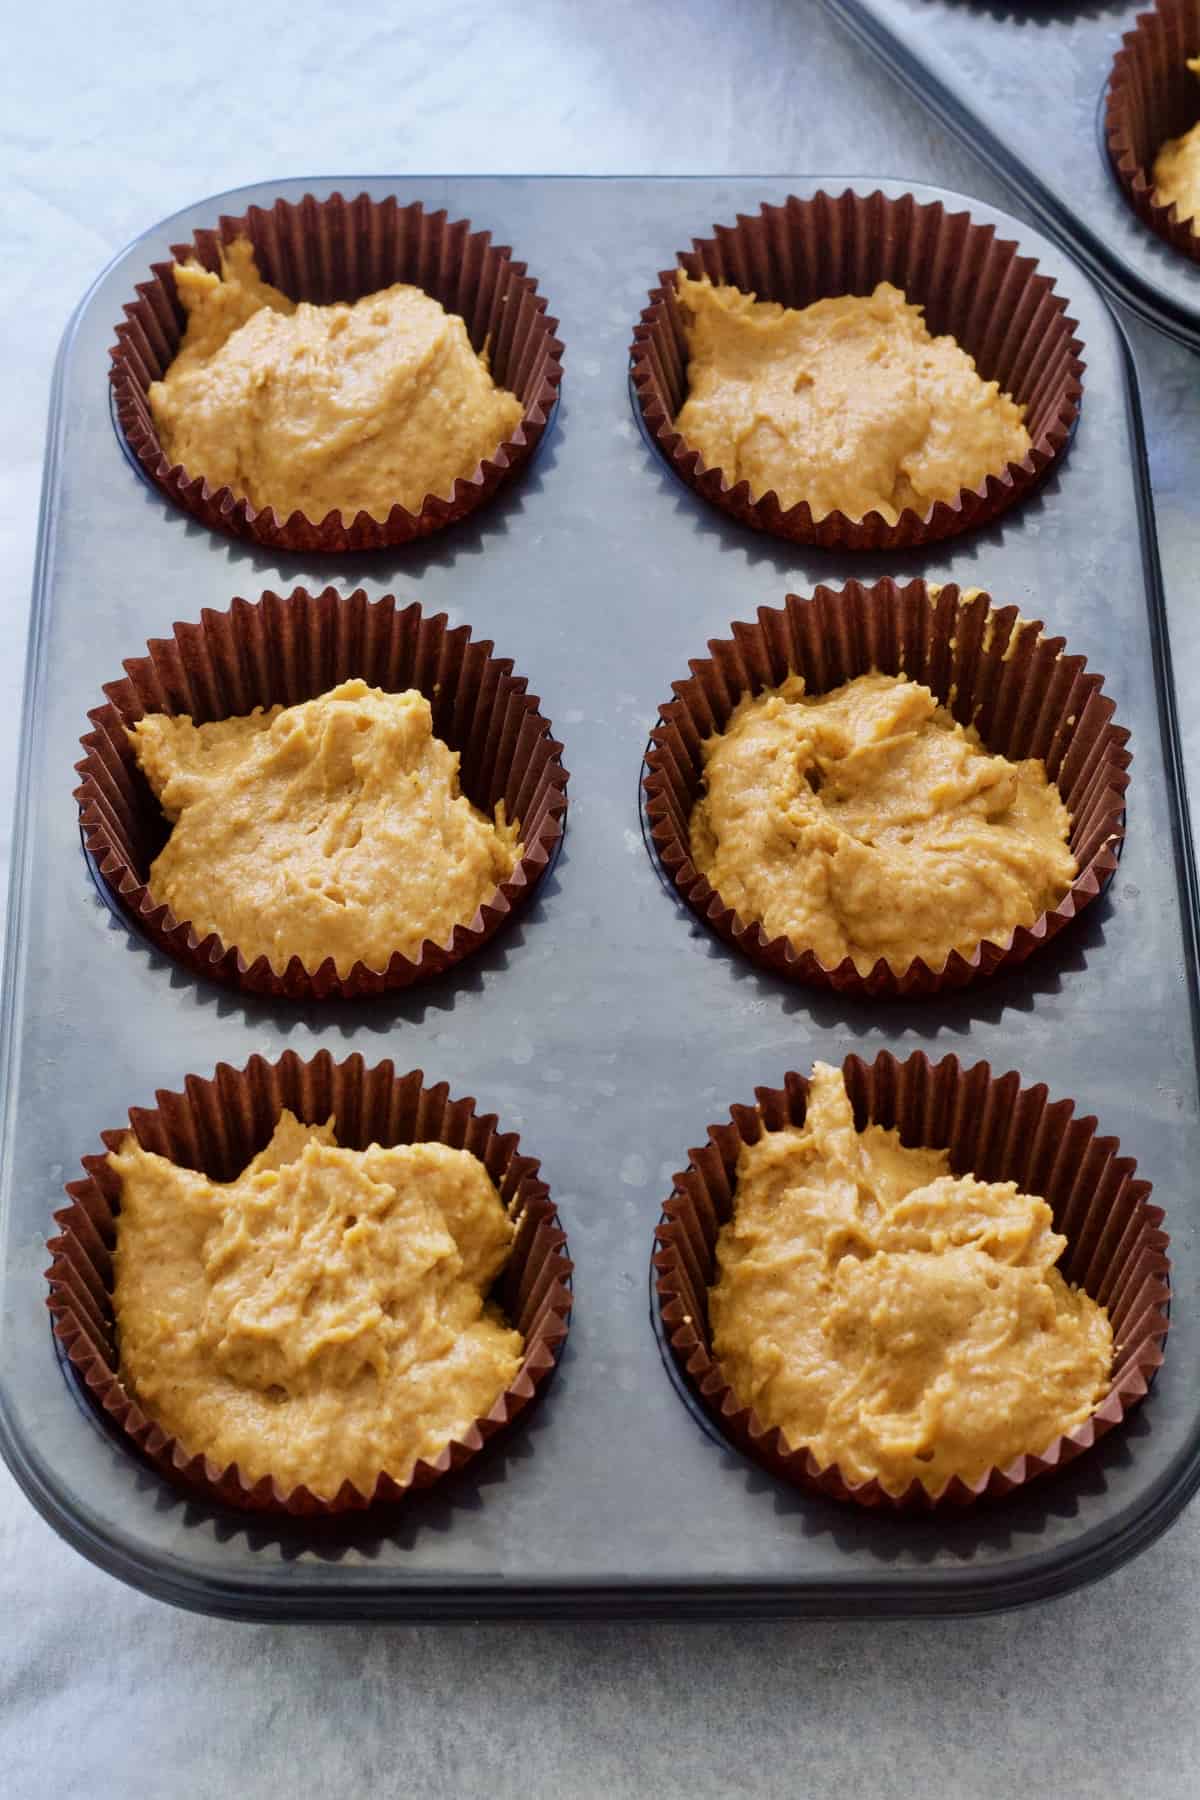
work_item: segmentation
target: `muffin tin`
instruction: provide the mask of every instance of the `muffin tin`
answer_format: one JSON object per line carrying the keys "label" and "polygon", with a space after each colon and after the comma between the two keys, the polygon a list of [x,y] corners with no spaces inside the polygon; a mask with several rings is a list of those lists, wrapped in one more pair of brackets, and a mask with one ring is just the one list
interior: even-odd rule
{"label": "muffin tin", "polygon": [[[641,436],[628,385],[628,346],[648,287],[679,245],[769,201],[847,185],[823,181],[474,178],[285,183],[200,202],[131,245],[96,282],[67,330],[55,382],[31,636],[3,1012],[5,1115],[0,1212],[0,1445],[21,1486],[54,1526],[93,1561],[163,1599],[225,1615],[264,1618],[957,1613],[999,1607],[1061,1592],[1111,1569],[1162,1530],[1200,1483],[1200,1410],[1194,1174],[1200,1155],[1195,994],[1196,894],[1135,386],[1121,336],[1091,280],[1051,242],[1004,213],[926,188],[884,187],[965,208],[1038,260],[1070,303],[1087,364],[1076,440],[1043,488],[990,527],[915,553],[843,558],[774,541],[720,516],[676,480]],[[417,1069],[496,1114],[542,1164],[575,1260],[575,1316],[559,1369],[539,1405],[459,1472],[392,1510],[346,1522],[254,1521],[182,1494],[136,1460],[59,1361],[44,1298],[50,1217],[101,1129],[195,1070],[323,1049]],[[649,1306],[654,1229],[688,1149],[732,1103],[812,1062],[887,1050],[981,1061],[1077,1099],[1138,1163],[1165,1212],[1177,1295],[1164,1365],[1138,1413],[1069,1468],[955,1521],[882,1519],[780,1485],[717,1438],[656,1336]],[[955,996],[882,1005],[808,992],[750,968],[698,924],[662,878],[639,829],[639,784],[647,737],[670,681],[736,620],[818,586],[887,575],[977,586],[1038,619],[1104,675],[1133,754],[1126,843],[1110,890],[1024,967]],[[103,903],[84,860],[71,792],[79,736],[113,664],[206,606],[329,582],[412,600],[498,643],[539,695],[572,771],[570,823],[562,852],[528,907],[482,952],[434,984],[368,1000],[289,1004],[233,993],[171,964]],[[564,394],[535,461],[473,518],[407,550],[313,562],[230,541],[183,517],[121,457],[103,376],[113,322],[140,271],[224,210],[362,186],[445,208],[523,249],[553,294],[566,356]]]}
{"label": "muffin tin", "polygon": [[[1153,0],[1120,7],[1021,0],[825,0],[831,11],[946,125],[995,168],[1034,213],[1109,290],[1140,315],[1189,346],[1200,349],[1200,276],[1193,261],[1160,239],[1136,214],[1114,172],[1105,137],[1105,103],[1115,53]],[[1195,115],[1200,118],[1200,82]]]}

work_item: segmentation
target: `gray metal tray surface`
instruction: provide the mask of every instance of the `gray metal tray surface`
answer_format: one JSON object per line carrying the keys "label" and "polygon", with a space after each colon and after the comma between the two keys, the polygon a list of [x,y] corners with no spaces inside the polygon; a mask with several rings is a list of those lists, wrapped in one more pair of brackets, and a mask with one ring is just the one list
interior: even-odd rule
{"label": "gray metal tray surface", "polygon": [[1066,243],[1083,265],[1133,310],[1190,346],[1200,348],[1200,268],[1158,238],[1131,210],[1112,170],[1103,132],[1103,107],[1113,60],[1122,37],[1148,5],[1076,0],[825,0],[828,7],[949,127],[996,169],[1048,229]]}
{"label": "gray metal tray surface", "polygon": [[[1003,213],[922,187],[1018,239],[1066,293],[1086,347],[1085,397],[1075,442],[1048,486],[988,531],[894,558],[838,558],[746,532],[681,487],[639,433],[626,385],[630,332],[659,269],[718,220],[843,180],[404,178],[266,184],[195,204],[130,246],[97,281],[67,329],[54,384],[30,647],[3,1017],[4,1134],[0,1209],[0,1447],[30,1499],[79,1550],[117,1575],[169,1601],[229,1616],[264,1618],[931,1613],[992,1609],[1057,1593],[1110,1570],[1166,1526],[1200,1481],[1195,1173],[1200,1164],[1194,975],[1194,886],[1135,384],[1121,335],[1093,284],[1060,249]],[[190,1501],[133,1459],[59,1364],[45,1304],[45,1239],[81,1155],[158,1088],[287,1047],[391,1059],[475,1096],[541,1158],[576,1259],[576,1313],[562,1364],[543,1401],[464,1472],[389,1514],[322,1529],[247,1518]],[[988,1060],[1078,1099],[1136,1158],[1167,1212],[1178,1298],[1163,1371],[1131,1423],[1058,1478],[956,1520],[877,1518],[781,1487],[711,1435],[664,1366],[647,1305],[652,1234],[675,1172],[712,1121],[788,1070],[886,1047]],[[1024,970],[975,992],[922,1005],[856,1005],[789,986],[736,960],[665,890],[638,828],[641,760],[658,705],[709,639],[787,592],[887,573],[975,585],[1039,618],[1105,674],[1134,749],[1127,843],[1110,894]],[[531,908],[485,952],[439,984],[368,1004],[287,1007],[248,1000],[190,977],[156,955],[100,900],[80,848],[72,770],[89,705],[147,639],[234,597],[329,583],[404,594],[492,639],[529,679],[562,740],[573,783],[566,846]],[[210,534],[167,505],[122,456],[109,415],[105,364],[121,306],[151,262],[221,212],[332,189],[402,194],[489,228],[537,274],[567,346],[564,396],[537,462],[478,517],[420,546],[343,562],[278,556]]]}

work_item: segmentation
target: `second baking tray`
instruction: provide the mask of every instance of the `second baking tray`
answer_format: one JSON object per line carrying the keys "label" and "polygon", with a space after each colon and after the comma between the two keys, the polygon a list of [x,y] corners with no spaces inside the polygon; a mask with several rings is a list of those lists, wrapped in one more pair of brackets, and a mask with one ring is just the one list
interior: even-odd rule
{"label": "second baking tray", "polygon": [[[1086,347],[1085,398],[1076,440],[1050,484],[990,530],[899,558],[838,558],[747,533],[682,488],[639,434],[626,385],[630,333],[659,270],[715,221],[840,180],[412,179],[281,183],[198,203],[131,245],[96,283],[67,330],[54,389],[30,653],[3,1015],[5,1104],[0,1230],[0,1446],[27,1494],[64,1536],[104,1568],[167,1600],[231,1616],[262,1618],[951,1613],[999,1607],[1058,1593],[1113,1568],[1173,1519],[1200,1479],[1196,1218],[1200,1138],[1194,1021],[1195,907],[1135,385],[1119,331],[1093,285],[1062,251],[1002,213],[934,190],[1021,243],[1066,294]],[[188,1500],[130,1457],[59,1365],[45,1305],[45,1236],[82,1152],[157,1088],[288,1047],[420,1068],[499,1114],[543,1164],[576,1261],[576,1315],[562,1365],[543,1403],[467,1470],[389,1516],[323,1530],[247,1519]],[[1012,1068],[1095,1111],[1152,1181],[1171,1233],[1176,1300],[1164,1369],[1131,1424],[1059,1477],[957,1521],[878,1519],[782,1488],[709,1434],[664,1367],[647,1307],[652,1234],[673,1176],[709,1122],[788,1070],[888,1047]],[[733,621],[818,583],[886,573],[982,586],[1047,624],[1105,675],[1134,750],[1127,844],[1109,895],[1018,974],[953,999],[918,1005],[864,1006],[792,988],[739,962],[665,892],[639,832],[638,786],[647,733],[674,677]],[[146,639],[235,596],[330,582],[411,597],[494,640],[540,694],[572,773],[569,833],[558,865],[517,925],[443,983],[372,1003],[291,1008],[246,1000],[188,976],[152,952],[101,902],[81,853],[71,772],[88,707]],[[114,323],[148,265],[219,213],[335,188],[420,199],[489,229],[530,263],[562,324],[567,376],[557,418],[536,463],[483,514],[421,547],[350,561],[286,559],[211,535],[168,506],[122,457],[109,414],[105,366]]]}
{"label": "second baking tray", "polygon": [[1042,222],[1116,295],[1140,315],[1192,347],[1200,349],[1200,268],[1159,239],[1133,212],[1113,173],[1103,135],[1103,107],[1113,60],[1123,36],[1146,5],[1088,7],[1013,0],[825,0],[831,11],[970,147],[992,165]]}

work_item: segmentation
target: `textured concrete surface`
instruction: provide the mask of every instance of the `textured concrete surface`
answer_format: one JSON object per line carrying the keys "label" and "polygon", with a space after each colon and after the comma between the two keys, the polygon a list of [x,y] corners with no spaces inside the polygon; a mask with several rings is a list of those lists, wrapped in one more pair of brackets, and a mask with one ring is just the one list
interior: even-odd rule
{"label": "textured concrete surface", "polygon": [[[359,1791],[424,1795],[796,1795],[1055,1794],[1182,1797],[1197,1792],[1200,1515],[1193,1510],[1148,1554],[1101,1585],[1034,1612],[972,1622],[735,1627],[250,1628],[176,1614],[95,1571],[49,1533],[0,1468],[0,1792],[19,1800],[52,1786],[63,1797],[301,1792],[317,1800]],[[265,4],[156,15],[61,2],[11,19],[0,81],[0,151],[7,199],[8,253],[0,266],[0,309],[9,370],[0,472],[0,811],[5,841],[49,374],[57,337],[82,287],[129,237],[193,197],[268,176],[338,171],[823,172],[914,176],[1006,203],[1000,187],[837,35],[815,0],[573,5],[567,0],[488,6]],[[1195,363],[1139,331],[1159,498],[1174,526],[1168,564],[1183,640],[1191,645],[1186,590],[1194,565]]]}

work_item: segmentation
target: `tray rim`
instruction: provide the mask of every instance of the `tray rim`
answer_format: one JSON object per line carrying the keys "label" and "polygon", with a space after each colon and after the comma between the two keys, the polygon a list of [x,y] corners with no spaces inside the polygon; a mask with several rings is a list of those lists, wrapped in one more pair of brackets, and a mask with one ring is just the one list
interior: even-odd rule
{"label": "tray rim", "polygon": [[[388,1580],[373,1568],[364,1582],[302,1579],[293,1563],[286,1587],[223,1571],[219,1592],[210,1574],[195,1575],[175,1557],[163,1561],[110,1534],[102,1540],[59,1494],[11,1425],[5,1387],[0,1384],[0,1452],[26,1498],[74,1549],[106,1572],[157,1599],[210,1616],[259,1622],[450,1621],[490,1618],[670,1618],[725,1619],[966,1616],[1009,1610],[1065,1594],[1115,1571],[1163,1533],[1200,1487],[1200,1433],[1161,1475],[1137,1513],[1118,1528],[1086,1532],[1071,1549],[1022,1555],[1001,1575],[955,1566],[790,1580],[728,1577],[715,1584],[638,1578],[567,1583],[556,1577]],[[46,598],[53,566],[65,427],[61,403],[68,352],[95,291],[130,251],[187,212],[283,186],[391,184],[402,190],[426,182],[657,182],[708,186],[728,182],[913,191],[1000,216],[1022,234],[1031,228],[990,203],[925,181],[858,175],[459,175],[315,175],[264,180],[198,199],[145,229],[116,253],[91,282],[64,327],[52,378],[23,686],[22,719],[31,718],[42,700],[48,672],[41,655],[46,625]],[[1125,385],[1125,399],[1164,771],[1175,830],[1174,849],[1193,1041],[1200,1056],[1200,887],[1184,770],[1164,592],[1136,367],[1126,332],[1105,291],[1068,246],[1054,245],[1076,274],[1091,282],[1113,332]],[[33,767],[32,734],[23,730],[17,766],[8,899],[8,924],[0,989],[8,1002],[0,1019],[0,1230],[6,1222],[11,1176],[6,1149],[15,1126],[16,1094],[12,1078],[24,1007],[16,983],[24,946],[27,906],[23,873],[30,822]],[[652,1230],[646,1247],[652,1294]],[[662,1350],[651,1304],[651,1327]]]}

